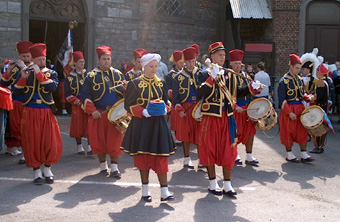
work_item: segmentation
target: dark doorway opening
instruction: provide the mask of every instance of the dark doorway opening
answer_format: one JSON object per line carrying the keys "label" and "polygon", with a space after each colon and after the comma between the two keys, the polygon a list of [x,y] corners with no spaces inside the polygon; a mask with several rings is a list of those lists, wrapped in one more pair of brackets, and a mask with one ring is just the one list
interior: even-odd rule
{"label": "dark doorway opening", "polygon": [[[51,60],[51,64],[55,65],[54,66],[54,70],[58,72],[58,77],[61,82],[64,78],[62,70],[62,66],[56,58],[56,56],[66,37],[68,29],[68,22],[64,22],[37,20],[30,20],[29,25],[29,40],[34,43],[41,42],[45,43],[47,46],[47,59]],[[84,39],[85,33],[85,23],[78,23],[78,26],[72,30],[73,34],[73,47],[74,51],[80,50],[84,52],[85,48],[85,43]],[[57,114],[61,114],[62,107],[58,89],[53,95],[58,110]],[[66,103],[66,108],[69,114],[71,112],[71,108],[70,104]]]}

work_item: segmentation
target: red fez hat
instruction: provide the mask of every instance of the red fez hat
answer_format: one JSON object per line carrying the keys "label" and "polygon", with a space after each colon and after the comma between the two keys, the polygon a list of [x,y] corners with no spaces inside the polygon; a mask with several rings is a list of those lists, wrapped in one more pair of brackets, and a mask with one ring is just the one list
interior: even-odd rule
{"label": "red fez hat", "polygon": [[238,49],[236,49],[229,51],[230,61],[231,62],[238,61],[242,61],[243,59],[244,52],[243,51]]}
{"label": "red fez hat", "polygon": [[294,65],[298,63],[302,64],[301,63],[300,56],[296,54],[290,54],[289,57],[289,65]]}
{"label": "red fez hat", "polygon": [[183,50],[184,58],[186,61],[194,59],[196,59],[196,49],[193,47],[189,47]]}
{"label": "red fez hat", "polygon": [[200,53],[199,45],[196,43],[195,43],[190,46],[194,48],[195,48],[196,52],[196,54]]}
{"label": "red fez hat", "polygon": [[79,51],[75,51],[74,50],[73,55],[74,62],[76,62],[80,59],[84,59],[84,57],[83,52]]}
{"label": "red fez hat", "polygon": [[135,59],[140,58],[148,52],[146,50],[142,48],[137,48],[139,49],[135,49],[134,52],[134,57]]}
{"label": "red fez hat", "polygon": [[322,64],[321,63],[319,70],[320,68],[320,73],[326,75],[328,74],[329,70]]}
{"label": "red fez hat", "polygon": [[30,52],[32,56],[32,58],[36,58],[42,56],[46,57],[46,44],[42,43],[34,43],[36,44],[32,44],[29,48]]}
{"label": "red fez hat", "polygon": [[10,61],[8,58],[5,58],[4,61],[4,65],[8,65]]}
{"label": "red fez hat", "polygon": [[127,64],[124,60],[122,63],[121,61],[121,66],[123,66]]}
{"label": "red fez hat", "polygon": [[101,56],[101,55],[106,54],[111,56],[112,54],[112,49],[108,46],[103,45],[105,46],[100,46],[96,48],[96,50],[99,60]]}
{"label": "red fez hat", "polygon": [[212,54],[216,52],[217,51],[221,50],[225,50],[224,46],[222,42],[216,42],[212,43],[210,46],[209,44],[208,50],[209,54]]}
{"label": "red fez hat", "polygon": [[177,62],[181,60],[184,62],[183,53],[183,51],[178,50],[174,52],[169,60],[169,61],[173,62],[173,61]]}
{"label": "red fez hat", "polygon": [[32,45],[33,45],[33,43],[29,41],[22,41],[18,43],[17,44],[17,50],[19,54],[30,53],[29,47]]}

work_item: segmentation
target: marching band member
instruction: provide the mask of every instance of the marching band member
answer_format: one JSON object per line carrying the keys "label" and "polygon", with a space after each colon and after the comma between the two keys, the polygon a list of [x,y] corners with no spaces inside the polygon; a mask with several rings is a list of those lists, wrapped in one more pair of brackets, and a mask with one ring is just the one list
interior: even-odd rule
{"label": "marching band member", "polygon": [[177,125],[176,134],[176,139],[183,142],[184,154],[184,167],[187,167],[191,169],[194,169],[190,156],[190,144],[196,144],[198,149],[199,142],[200,130],[200,123],[193,118],[191,114],[195,104],[200,100],[196,93],[197,85],[197,75],[199,75],[200,69],[195,66],[196,62],[196,51],[194,47],[190,47],[183,50],[185,65],[183,69],[175,76],[173,84],[173,103],[178,116],[176,124]]}
{"label": "marching band member", "polygon": [[200,54],[200,49],[199,44],[195,43],[190,46],[194,48],[195,48],[196,56],[196,60],[195,65],[197,68],[202,69],[202,64],[198,61]]}
{"label": "marching band member", "polygon": [[111,177],[120,178],[121,174],[118,168],[118,161],[121,154],[120,146],[124,136],[119,132],[113,124],[108,121],[107,112],[119,99],[123,98],[124,87],[116,85],[126,84],[123,74],[119,70],[114,68],[111,66],[112,62],[111,58],[112,54],[112,49],[108,46],[98,46],[96,50],[98,57],[98,67],[89,72],[86,77],[81,95],[84,109],[89,116],[88,123],[88,135],[93,153],[98,155],[100,166],[101,174],[108,175],[108,168],[106,160],[106,154],[109,154],[111,161]]}
{"label": "marching band member", "polygon": [[140,171],[142,186],[142,199],[147,202],[151,202],[152,198],[149,189],[149,174],[150,168],[156,172],[161,188],[161,201],[171,200],[175,199],[168,190],[167,182],[168,162],[168,156],[174,153],[175,145],[167,125],[165,117],[168,108],[165,104],[168,100],[167,91],[164,82],[160,81],[156,74],[161,57],[159,54],[150,53],[145,55],[141,58],[141,62],[144,69],[143,75],[129,82],[126,90],[124,107],[132,115],[132,119],[125,134],[121,149],[128,153],[134,157],[134,164]]}
{"label": "marching band member", "polygon": [[286,147],[287,155],[286,160],[292,162],[300,162],[296,157],[292,151],[293,142],[299,143],[301,154],[301,162],[305,163],[315,160],[309,156],[306,151],[307,147],[307,142],[309,138],[306,130],[302,124],[299,117],[305,108],[304,104],[301,102],[305,101],[309,102],[314,97],[308,96],[305,92],[303,82],[301,77],[298,75],[300,71],[302,66],[301,61],[299,56],[295,54],[289,54],[289,65],[290,67],[289,72],[284,75],[281,79],[279,83],[278,92],[279,104],[279,108],[281,108],[280,117],[280,135],[281,143]]}
{"label": "marching band member", "polygon": [[125,75],[125,79],[128,81],[129,81],[140,76],[142,72],[142,66],[140,61],[142,56],[145,54],[146,54],[146,50],[142,48],[137,48],[139,49],[134,50],[134,68],[126,73]]}
{"label": "marching band member", "polygon": [[[318,79],[317,83],[315,85],[315,100],[311,102],[314,103],[322,108],[324,112],[328,115],[329,107],[328,101],[329,99],[329,87],[330,81],[327,77],[329,71],[328,70],[322,63],[317,70],[316,76]],[[312,136],[313,143],[315,147],[313,150],[312,150],[308,152],[313,153],[320,154],[324,152],[324,145],[325,147],[327,133],[321,136]]]}
{"label": "marching band member", "polygon": [[[33,43],[29,41],[22,41],[16,44],[17,50],[19,55],[19,59],[15,61],[10,62],[7,70],[2,77],[1,80],[2,85],[8,87],[13,91],[15,82],[20,78],[21,74],[21,69],[32,64],[32,57],[29,48]],[[5,142],[7,146],[7,152],[11,155],[18,155],[22,153],[17,149],[21,146],[21,135],[20,131],[21,129],[21,121],[23,109],[22,101],[23,97],[22,95],[17,96],[12,94],[13,104],[14,108],[9,112],[9,116],[10,136],[11,139],[6,140]],[[19,160],[19,164],[24,164],[25,162],[24,156]]]}
{"label": "marching band member", "polygon": [[[45,182],[51,184],[54,182],[54,176],[51,170],[51,165],[57,163],[62,154],[62,139],[57,120],[50,107],[54,105],[52,93],[56,91],[58,86],[58,76],[56,72],[45,67],[46,65],[46,45],[43,43],[37,43],[30,46],[29,49],[33,59],[33,65],[27,69],[27,67],[21,70],[21,76],[14,86],[13,94],[18,95],[23,95],[23,106],[24,106],[21,123],[21,131],[22,147],[23,149],[27,167],[32,167],[34,171],[34,183],[37,185],[41,185],[43,181],[41,177],[45,176]],[[40,167],[43,163],[45,166],[42,172]]]}
{"label": "marching band member", "polygon": [[[198,75],[198,84],[197,95],[203,98],[201,113],[202,114],[201,129],[201,139],[199,156],[201,163],[207,167],[209,182],[209,186],[208,190],[215,195],[220,195],[225,194],[229,196],[233,196],[237,194],[231,184],[231,175],[237,153],[237,147],[236,122],[233,115],[233,108],[234,101],[230,92],[237,90],[237,96],[242,97],[254,92],[253,83],[243,88],[239,88],[235,87],[236,81],[235,75],[229,75],[229,73],[221,68],[225,61],[225,49],[222,42],[216,42],[209,46],[209,51],[213,64],[206,72],[203,72]],[[223,167],[223,193],[219,186],[216,179],[215,164]]]}
{"label": "marching band member", "polygon": [[[69,74],[66,79],[66,83],[64,88],[65,90],[65,95],[66,99],[72,106],[72,111],[70,131],[70,137],[75,138],[77,146],[77,152],[82,155],[86,153],[85,152],[81,142],[81,137],[87,137],[88,135],[87,131],[88,119],[88,115],[82,110],[81,106],[82,104],[81,99],[81,95],[83,86],[87,72],[84,68],[85,62],[83,52],[79,51],[73,52],[74,69]],[[89,142],[88,147],[87,154],[90,155],[93,153]]]}
{"label": "marching band member", "polygon": [[[232,93],[233,97],[238,99],[234,107],[235,113],[234,111],[234,116],[236,121],[237,129],[238,144],[241,143],[245,145],[247,155],[245,162],[247,164],[256,165],[260,162],[252,156],[253,143],[256,132],[255,124],[248,118],[246,110],[251,101],[251,94],[243,97],[237,97],[235,89]],[[239,74],[245,77],[245,78],[238,76],[234,76],[237,80],[237,87],[241,88],[245,87],[252,81],[250,75],[246,73],[241,71],[241,66],[243,58],[244,52],[238,49],[234,49],[229,52],[230,60],[230,64],[234,72]],[[242,164],[242,161],[239,155],[237,155],[235,163],[238,164]]]}
{"label": "marching band member", "polygon": [[[168,94],[170,99],[172,100],[173,92],[173,84],[175,80],[174,79],[178,72],[182,70],[184,66],[184,60],[183,51],[178,50],[174,52],[169,60],[171,62],[175,62],[172,69],[170,70],[168,74],[165,78],[165,82],[168,89]],[[175,112],[175,107],[172,101],[171,112],[170,125],[170,129],[174,131],[176,134],[176,124],[178,116],[176,110]]]}
{"label": "marching band member", "polygon": [[[1,82],[0,85],[0,152],[2,149],[3,144],[4,126],[5,116],[6,112],[13,109],[13,105],[11,96],[11,92],[10,90],[6,88],[1,86]],[[1,77],[1,72],[0,75]]]}

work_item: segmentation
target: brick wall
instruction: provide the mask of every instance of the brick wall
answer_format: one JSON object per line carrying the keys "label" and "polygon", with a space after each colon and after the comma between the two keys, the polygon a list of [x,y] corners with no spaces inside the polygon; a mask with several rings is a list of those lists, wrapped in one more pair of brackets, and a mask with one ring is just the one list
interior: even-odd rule
{"label": "brick wall", "polygon": [[288,71],[289,54],[294,53],[298,53],[299,24],[299,18],[300,14],[299,10],[300,8],[301,0],[273,0],[272,4],[273,18],[273,39],[276,45],[275,64],[276,62],[276,75],[279,76],[283,74]]}
{"label": "brick wall", "polygon": [[21,0],[10,0],[6,1],[4,0],[0,0],[0,15],[1,13],[0,20],[0,58],[8,58],[13,59],[17,57],[17,53],[15,50],[17,42],[21,41]]}

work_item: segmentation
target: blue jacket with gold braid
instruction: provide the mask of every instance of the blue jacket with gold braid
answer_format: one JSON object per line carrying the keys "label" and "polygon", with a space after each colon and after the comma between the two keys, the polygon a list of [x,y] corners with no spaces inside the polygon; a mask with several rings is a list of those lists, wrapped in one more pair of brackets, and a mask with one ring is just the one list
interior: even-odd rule
{"label": "blue jacket with gold braid", "polygon": [[174,81],[172,86],[173,88],[173,102],[174,106],[183,104],[184,102],[193,103],[197,102],[201,99],[197,96],[196,90],[198,86],[197,83],[198,74],[199,75],[201,70],[196,67],[195,66],[192,72],[191,72],[185,67],[175,76]]}
{"label": "blue jacket with gold braid", "polygon": [[[12,70],[12,72],[8,75],[6,71],[2,76],[1,81],[1,85],[5,87],[11,87],[9,88],[13,91],[15,83],[16,83],[21,76],[21,70],[19,66],[17,64]],[[12,93],[12,99],[14,100],[21,101],[22,103],[23,97],[22,95],[13,95]]]}
{"label": "blue jacket with gold braid", "polygon": [[66,100],[72,104],[74,103],[74,101],[81,98],[81,94],[85,79],[85,76],[86,78],[88,72],[84,69],[80,72],[82,73],[77,73],[75,69],[73,71],[68,74],[66,78],[66,82],[64,88]]}
{"label": "blue jacket with gold braid", "polygon": [[229,116],[233,115],[233,107],[236,102],[236,98],[243,97],[258,92],[252,88],[250,84],[249,84],[241,88],[237,87],[237,81],[236,76],[231,73],[233,72],[227,72],[226,70],[220,69],[220,75],[222,75],[221,81],[229,92],[228,98],[225,94],[220,88],[215,79],[210,76],[211,68],[210,68],[205,71],[201,72],[197,79],[198,88],[197,91],[198,96],[203,97],[201,112],[202,115],[207,115],[211,116],[222,117],[222,112],[226,111]]}
{"label": "blue jacket with gold braid", "polygon": [[[237,86],[238,88],[242,88],[248,86],[251,81],[252,81],[250,75],[244,72],[239,73],[245,77],[249,79],[245,79],[239,76],[235,76],[235,77],[237,81]],[[235,96],[234,91],[233,93],[234,97],[237,97],[237,105],[241,107],[241,106],[248,105],[251,101],[251,94],[249,94],[245,96],[239,97]]]}
{"label": "blue jacket with gold braid", "polygon": [[295,76],[291,75],[288,71],[281,79],[279,83],[278,92],[279,108],[281,108],[284,101],[285,101],[289,104],[298,104],[302,103],[303,100],[307,100],[307,94],[305,93],[304,86],[302,79],[300,76]]}
{"label": "blue jacket with gold braid", "polygon": [[23,95],[23,105],[26,106],[36,108],[49,108],[54,102],[53,98],[52,93],[56,91],[58,87],[59,82],[58,81],[58,75],[56,71],[49,69],[45,67],[41,69],[41,70],[38,74],[34,74],[34,70],[30,72],[28,78],[26,79],[20,77],[14,86],[13,94],[18,95]]}
{"label": "blue jacket with gold braid", "polygon": [[165,76],[165,83],[168,89],[168,90],[172,90],[174,88],[172,87],[175,76],[178,74],[179,70],[176,69],[175,66],[169,71],[168,75]]}
{"label": "blue jacket with gold braid", "polygon": [[140,76],[141,75],[141,71],[137,70],[134,68],[133,69],[126,73],[125,75],[125,79],[128,81],[130,81]]}
{"label": "blue jacket with gold braid", "polygon": [[123,98],[123,86],[115,86],[122,84],[125,79],[123,74],[117,69],[110,67],[110,69],[103,71],[98,68],[93,69],[92,71],[88,73],[85,79],[82,92],[81,97],[83,103],[83,107],[88,115],[92,114],[95,110],[100,110],[104,111],[110,109],[119,99]]}

